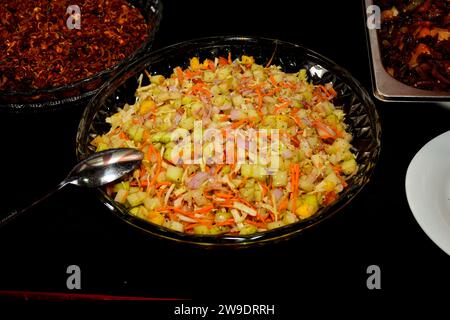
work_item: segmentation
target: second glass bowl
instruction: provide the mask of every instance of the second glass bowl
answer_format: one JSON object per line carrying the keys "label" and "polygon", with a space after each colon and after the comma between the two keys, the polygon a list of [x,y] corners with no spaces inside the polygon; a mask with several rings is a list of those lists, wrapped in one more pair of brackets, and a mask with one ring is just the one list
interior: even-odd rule
{"label": "second glass bowl", "polygon": [[116,72],[136,59],[141,55],[149,52],[162,17],[162,5],[160,0],[133,0],[129,3],[137,8],[139,8],[149,27],[147,31],[147,38],[137,50],[119,63],[92,76],[63,86],[46,89],[37,89],[24,92],[2,92],[0,98],[0,111],[17,112],[49,111],[73,106],[86,104],[106,81],[112,77]]}

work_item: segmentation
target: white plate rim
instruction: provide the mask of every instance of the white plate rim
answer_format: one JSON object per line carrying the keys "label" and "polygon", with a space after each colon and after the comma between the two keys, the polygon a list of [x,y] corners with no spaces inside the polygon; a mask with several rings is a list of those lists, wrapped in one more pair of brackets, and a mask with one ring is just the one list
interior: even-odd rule
{"label": "white plate rim", "polygon": [[420,163],[426,152],[428,152],[440,144],[441,140],[445,140],[448,141],[449,147],[450,150],[450,130],[439,135],[431,140],[422,147],[415,155],[411,161],[408,167],[405,180],[405,187],[407,200],[411,211],[416,221],[428,237],[442,250],[450,256],[450,243],[443,243],[439,237],[432,231],[436,231],[427,224],[424,221],[423,215],[416,208],[415,203],[418,201],[413,198],[412,193],[412,186],[416,176],[415,172],[420,165]]}

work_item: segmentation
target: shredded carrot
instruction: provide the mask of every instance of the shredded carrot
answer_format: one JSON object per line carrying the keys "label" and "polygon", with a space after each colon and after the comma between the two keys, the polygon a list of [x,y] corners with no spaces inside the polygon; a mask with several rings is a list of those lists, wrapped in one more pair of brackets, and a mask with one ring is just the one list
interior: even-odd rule
{"label": "shredded carrot", "polygon": [[224,193],[216,192],[215,195],[220,198],[229,199],[230,199],[234,197],[234,195],[230,193]]}
{"label": "shredded carrot", "polygon": [[157,188],[164,185],[171,185],[172,183],[173,182],[165,181],[163,182],[159,182],[161,183],[156,184],[155,188]]}
{"label": "shredded carrot", "polygon": [[182,69],[180,67],[176,67],[175,69],[176,73],[180,86],[183,86],[184,80],[184,75]]}
{"label": "shredded carrot", "polygon": [[274,86],[276,87],[278,84],[273,75],[270,75],[269,78],[270,81],[273,85]]}
{"label": "shredded carrot", "polygon": [[157,197],[160,198],[162,198],[163,195],[166,190],[167,189],[161,188],[157,193]]}
{"label": "shredded carrot", "polygon": [[208,60],[208,69],[212,70],[213,71],[215,70],[215,66],[213,62],[214,61]]}
{"label": "shredded carrot", "polygon": [[214,209],[214,206],[212,205],[210,205],[194,211],[194,213],[205,213],[209,212]]}
{"label": "shredded carrot", "polygon": [[149,185],[149,187],[153,186],[155,182],[161,171],[161,165],[162,161],[161,156],[159,152],[155,151],[153,145],[152,146],[150,143],[149,148],[153,149],[152,152],[156,154],[157,161],[157,165],[155,173]]}
{"label": "shredded carrot", "polygon": [[124,140],[128,140],[128,138],[126,134],[124,133],[126,132],[121,131],[119,135],[120,138]]}
{"label": "shredded carrot", "polygon": [[216,225],[219,226],[227,226],[234,225],[235,222],[233,218],[231,218],[229,219],[221,222],[217,222]]}
{"label": "shredded carrot", "polygon": [[275,108],[274,111],[275,114],[279,112],[280,110],[285,109],[288,107],[289,107],[290,103],[290,101],[286,101],[288,102],[285,102]]}
{"label": "shredded carrot", "polygon": [[291,164],[291,169],[290,167],[291,173],[291,194],[290,199],[292,204],[292,210],[290,211],[295,212],[296,210],[296,202],[298,195],[298,188],[300,172],[299,169],[299,164],[297,163],[295,164]]}
{"label": "shredded carrot", "polygon": [[283,197],[280,203],[278,208],[278,212],[282,212],[283,211],[288,207],[289,202],[288,197],[284,196],[286,197]]}
{"label": "shredded carrot", "polygon": [[268,193],[268,189],[267,185],[263,182],[259,182],[259,183],[262,188],[262,197],[263,197]]}
{"label": "shredded carrot", "polygon": [[185,78],[187,79],[191,79],[202,74],[202,71],[200,70],[195,71],[187,70],[185,72]]}
{"label": "shredded carrot", "polygon": [[220,171],[225,165],[226,164],[220,164],[216,166],[215,171],[216,176]]}
{"label": "shredded carrot", "polygon": [[203,86],[199,84],[201,83],[197,83],[197,84],[193,86],[191,90],[192,90],[193,93],[197,93],[197,92],[208,97],[211,97],[212,95],[210,91],[204,88],[203,87]]}
{"label": "shredded carrot", "polygon": [[224,65],[228,65],[229,63],[227,59],[223,57],[219,57],[219,65],[224,66]]}
{"label": "shredded carrot", "polygon": [[234,122],[233,123],[231,126],[232,129],[235,129],[244,124],[249,120],[247,119],[244,119]]}

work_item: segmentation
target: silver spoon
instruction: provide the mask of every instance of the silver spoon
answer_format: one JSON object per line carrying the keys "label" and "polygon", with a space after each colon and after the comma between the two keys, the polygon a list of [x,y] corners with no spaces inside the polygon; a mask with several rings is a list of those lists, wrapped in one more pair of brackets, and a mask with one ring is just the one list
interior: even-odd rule
{"label": "silver spoon", "polygon": [[33,207],[59,190],[68,184],[73,184],[78,186],[92,188],[99,187],[119,179],[139,166],[143,158],[143,153],[135,149],[123,148],[118,149],[111,149],[96,153],[81,161],[72,169],[68,175],[54,190],[27,206],[21,209],[17,209],[11,212],[5,217],[0,220],[0,228],[24,212]]}

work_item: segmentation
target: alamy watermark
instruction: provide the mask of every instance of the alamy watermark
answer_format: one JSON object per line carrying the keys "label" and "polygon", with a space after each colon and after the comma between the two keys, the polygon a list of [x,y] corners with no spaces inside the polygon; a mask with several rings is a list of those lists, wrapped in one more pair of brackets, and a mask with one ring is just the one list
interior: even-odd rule
{"label": "alamy watermark", "polygon": [[160,133],[153,137],[155,140],[167,143],[172,141],[173,148],[167,150],[166,153],[172,163],[177,164],[195,164],[199,165],[226,164],[233,164],[237,165],[248,164],[256,164],[261,165],[267,168],[266,174],[270,175],[277,171],[280,165],[281,148],[280,139],[280,130],[276,129],[260,129],[256,130],[252,128],[244,129],[232,129],[208,128],[204,130],[201,120],[194,122],[194,126],[192,134],[188,129],[179,128],[169,133]]}
{"label": "alamy watermark", "polygon": [[366,281],[366,285],[369,290],[380,289],[381,289],[381,270],[379,266],[377,265],[371,265],[367,267],[366,272],[369,276]]}
{"label": "alamy watermark", "polygon": [[381,28],[381,11],[379,6],[375,5],[369,5],[366,10],[367,16],[367,20],[366,24],[368,29],[372,30]]}
{"label": "alamy watermark", "polygon": [[77,265],[71,265],[67,267],[66,272],[69,275],[66,281],[66,285],[69,290],[75,290],[73,289],[80,290],[81,288],[81,270],[79,266]]}
{"label": "alamy watermark", "polygon": [[66,10],[66,13],[70,15],[69,16],[66,21],[66,25],[68,29],[72,30],[73,29],[81,29],[81,10],[79,6],[77,5],[69,5]]}

